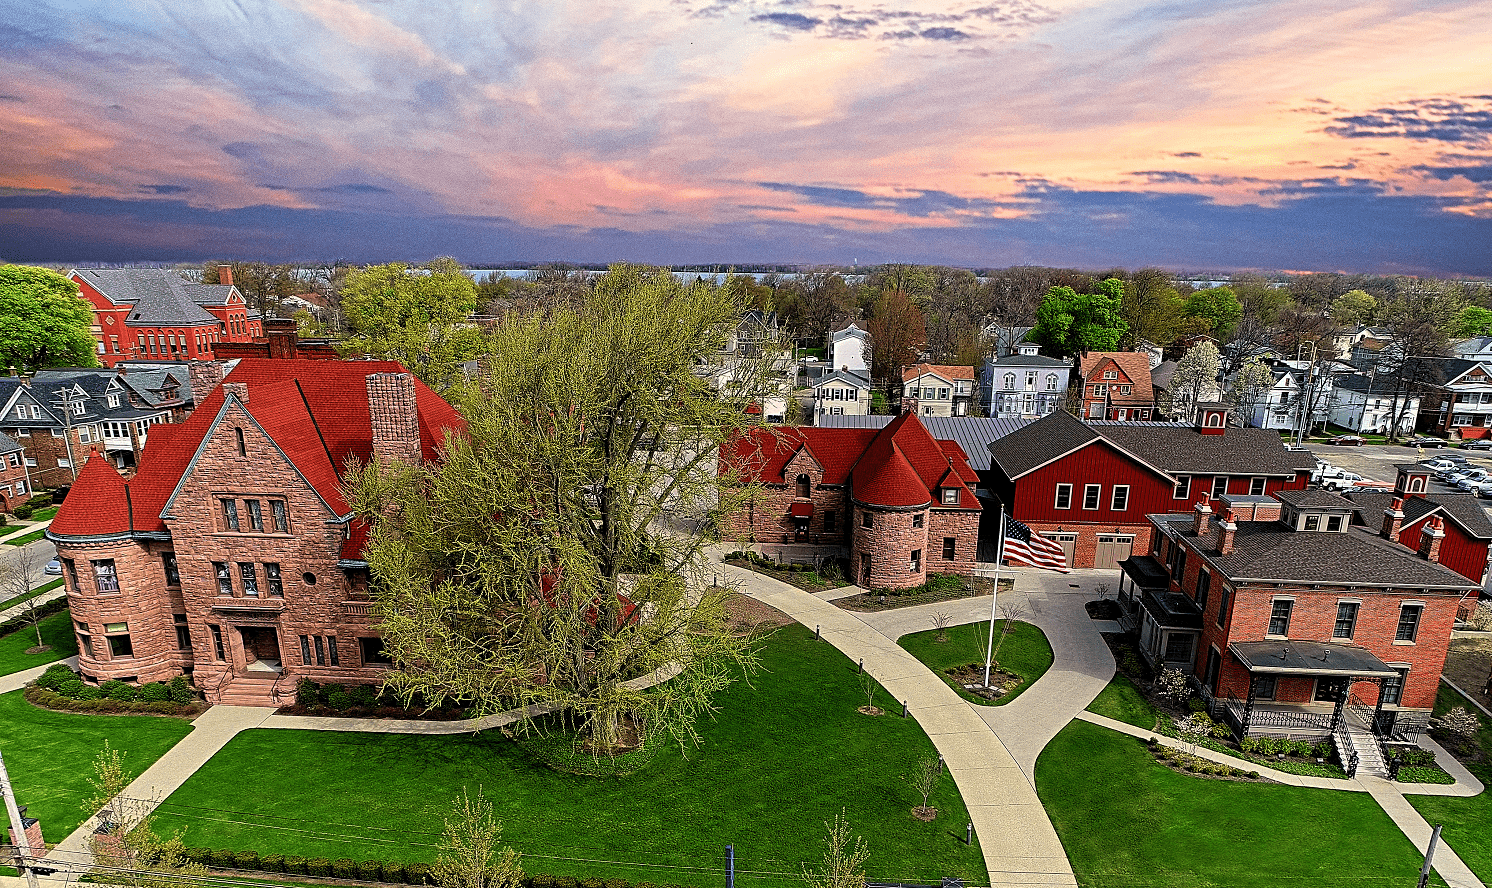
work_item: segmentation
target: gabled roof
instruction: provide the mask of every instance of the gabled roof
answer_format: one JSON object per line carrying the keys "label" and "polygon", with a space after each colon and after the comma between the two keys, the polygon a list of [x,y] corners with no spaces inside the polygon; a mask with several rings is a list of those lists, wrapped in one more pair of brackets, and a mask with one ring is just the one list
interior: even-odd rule
{"label": "gabled roof", "polygon": [[[965,454],[969,464],[977,472],[989,471],[991,458],[989,444],[1037,420],[1013,417],[952,417],[918,416],[919,420],[936,440],[956,443]],[[825,428],[881,429],[895,418],[887,415],[824,415],[816,418],[818,426]]]}
{"label": "gabled roof", "polygon": [[813,382],[811,387],[815,388],[835,382],[867,389],[872,385],[869,376],[845,369],[840,369],[821,375],[817,380]]}
{"label": "gabled roof", "polygon": [[931,374],[948,381],[961,380],[967,380],[971,381],[975,378],[973,366],[937,365],[919,363],[902,369],[902,382],[908,382],[920,376]]}
{"label": "gabled roof", "polygon": [[1093,442],[1100,437],[1096,431],[1064,411],[1058,410],[990,443],[988,447],[994,465],[1000,469],[1006,477],[1013,480]]}
{"label": "gabled roof", "polygon": [[[1435,493],[1422,496],[1411,496],[1404,499],[1402,510],[1405,516],[1401,527],[1408,528],[1431,515],[1438,514],[1455,524],[1469,536],[1476,539],[1492,539],[1492,522],[1473,494],[1451,493]],[[1375,491],[1351,491],[1344,495],[1355,505],[1357,523],[1374,530],[1380,529],[1383,512],[1390,508],[1397,495],[1391,492]]]}
{"label": "gabled roof", "polygon": [[132,307],[126,317],[126,324],[147,326],[158,324],[192,326],[218,323],[218,319],[203,307],[226,305],[235,288],[222,285],[206,285],[188,281],[172,269],[154,268],[126,268],[122,269],[80,268],[71,272],[117,305],[127,304]]}
{"label": "gabled roof", "polygon": [[1063,368],[1070,369],[1072,365],[1068,361],[1041,355],[1022,355],[1018,353],[1012,353],[991,361],[990,365],[1002,368],[1007,367],[1032,367]]}
{"label": "gabled roof", "polygon": [[1094,372],[1101,372],[1110,362],[1134,384],[1148,383],[1150,379],[1149,355],[1141,352],[1090,352],[1082,357],[1079,366],[1079,374],[1087,381],[1092,381]]}
{"label": "gabled roof", "polygon": [[1150,370],[1152,385],[1158,389],[1170,389],[1178,363],[1172,360],[1165,360]]}
{"label": "gabled roof", "polygon": [[0,433],[0,454],[6,454],[23,449],[23,446],[7,435]]}

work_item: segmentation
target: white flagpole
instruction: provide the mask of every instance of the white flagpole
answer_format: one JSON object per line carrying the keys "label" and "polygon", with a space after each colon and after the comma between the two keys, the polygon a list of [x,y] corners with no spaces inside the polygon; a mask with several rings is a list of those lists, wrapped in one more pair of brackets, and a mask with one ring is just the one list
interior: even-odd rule
{"label": "white flagpole", "polygon": [[1003,559],[1003,551],[1005,540],[1006,517],[1002,505],[1000,520],[1000,531],[993,580],[990,626],[988,637],[986,661],[984,675],[984,686],[986,690],[990,685],[990,678],[995,628],[995,621],[997,613],[998,588],[1000,569]]}

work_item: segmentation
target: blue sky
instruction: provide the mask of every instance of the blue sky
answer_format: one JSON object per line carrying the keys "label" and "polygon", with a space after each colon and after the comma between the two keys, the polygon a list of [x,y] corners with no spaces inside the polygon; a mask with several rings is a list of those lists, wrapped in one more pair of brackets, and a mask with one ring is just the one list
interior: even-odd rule
{"label": "blue sky", "polygon": [[470,263],[517,260],[830,263],[906,261],[989,267],[1021,263],[1202,269],[1330,270],[1492,276],[1492,82],[1482,49],[1492,46],[1492,12],[1477,2],[1028,2],[705,0],[508,4],[331,0],[41,4],[0,1],[0,137],[8,147],[0,173],[0,259],[65,262],[233,258],[378,261],[452,254]]}

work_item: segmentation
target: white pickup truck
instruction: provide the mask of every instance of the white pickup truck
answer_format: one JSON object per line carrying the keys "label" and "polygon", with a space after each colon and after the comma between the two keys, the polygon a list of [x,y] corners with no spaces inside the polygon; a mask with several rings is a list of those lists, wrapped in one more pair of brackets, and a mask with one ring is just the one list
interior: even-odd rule
{"label": "white pickup truck", "polygon": [[1365,481],[1362,476],[1334,466],[1330,466],[1321,471],[1318,481],[1319,486],[1323,489],[1336,492],[1342,492],[1356,488]]}

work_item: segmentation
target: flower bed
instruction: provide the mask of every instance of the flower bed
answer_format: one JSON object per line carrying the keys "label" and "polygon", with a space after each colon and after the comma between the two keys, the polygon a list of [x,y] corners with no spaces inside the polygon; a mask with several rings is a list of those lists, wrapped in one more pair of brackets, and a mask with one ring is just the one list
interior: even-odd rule
{"label": "flower bed", "polygon": [[744,567],[810,592],[842,587],[849,584],[839,563],[835,562],[818,568],[808,565],[783,565],[752,552],[735,551],[726,555],[725,562],[734,566]]}

